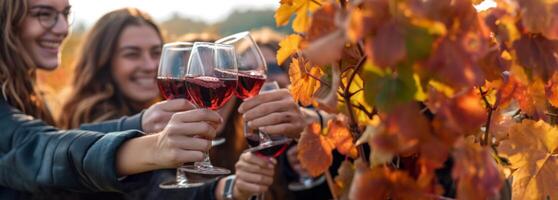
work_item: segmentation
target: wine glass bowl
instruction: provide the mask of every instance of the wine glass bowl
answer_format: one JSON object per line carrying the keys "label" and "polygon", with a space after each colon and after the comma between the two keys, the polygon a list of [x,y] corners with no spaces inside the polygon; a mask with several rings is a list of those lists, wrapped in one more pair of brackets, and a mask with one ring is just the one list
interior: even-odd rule
{"label": "wine glass bowl", "polygon": [[233,47],[229,45],[209,43],[205,42],[195,42],[186,74],[186,78],[187,82],[186,87],[192,101],[196,105],[201,108],[206,108],[215,110],[221,107],[232,97],[237,86],[236,56]]}
{"label": "wine glass bowl", "polygon": [[216,41],[216,43],[227,44],[234,46],[238,64],[238,86],[236,89],[236,96],[241,99],[245,99],[257,95],[266,79],[267,66],[260,49],[254,39],[250,36],[249,32],[241,32],[223,38]]}
{"label": "wine glass bowl", "polygon": [[187,69],[187,64],[188,64],[191,51],[192,51],[193,43],[185,42],[175,42],[173,43],[168,43],[163,46],[157,78],[157,82],[161,95],[164,99],[189,98],[187,93],[185,84],[186,80],[184,76]]}

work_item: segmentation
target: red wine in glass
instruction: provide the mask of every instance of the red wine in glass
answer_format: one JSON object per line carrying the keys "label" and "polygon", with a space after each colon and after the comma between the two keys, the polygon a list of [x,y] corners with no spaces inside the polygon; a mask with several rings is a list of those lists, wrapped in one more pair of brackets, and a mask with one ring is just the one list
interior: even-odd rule
{"label": "red wine in glass", "polygon": [[[275,158],[282,154],[288,147],[289,143],[282,143],[284,144],[273,145],[275,146],[270,146],[253,151],[256,155],[258,155],[268,157],[273,157]],[[245,137],[249,146],[252,147],[257,147],[260,143],[260,136],[257,134],[250,134]],[[284,137],[282,136],[276,136],[279,137]],[[272,139],[274,138],[273,136]]]}
{"label": "red wine in glass", "polygon": [[256,71],[239,71],[238,74],[238,85],[236,89],[236,96],[240,98],[241,99],[245,99],[254,96],[256,96],[259,92],[266,79],[266,77],[262,72]]}
{"label": "red wine in glass", "polygon": [[185,98],[189,99],[189,96],[187,95],[186,84],[186,79],[184,78],[162,77],[158,77],[157,79],[157,83],[160,91],[163,97],[163,98],[167,99]]}
{"label": "red wine in glass", "polygon": [[213,77],[205,76],[200,76],[196,77],[187,77],[186,80],[187,82],[186,87],[192,101],[200,107],[216,110],[225,104],[232,96],[236,87],[237,83],[237,79],[222,79]]}

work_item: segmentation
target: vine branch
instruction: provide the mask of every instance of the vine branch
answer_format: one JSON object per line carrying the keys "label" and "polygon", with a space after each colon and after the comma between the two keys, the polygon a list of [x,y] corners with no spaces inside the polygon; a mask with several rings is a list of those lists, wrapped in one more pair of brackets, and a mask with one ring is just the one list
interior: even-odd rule
{"label": "vine branch", "polygon": [[[357,65],[355,70],[352,73],[349,79],[345,88],[344,89],[343,96],[345,103],[346,101],[347,108],[349,115],[349,124],[352,136],[353,136],[353,141],[355,142],[360,138],[361,132],[361,131],[357,123],[357,121],[353,108],[353,104],[351,103],[350,86],[358,73],[361,69],[366,59],[366,56],[362,56]],[[357,147],[359,154],[359,155],[367,165],[368,161],[365,155],[364,147],[361,145],[357,146]]]}
{"label": "vine branch", "polygon": [[485,129],[483,137],[481,141],[481,145],[484,146],[488,145],[490,142],[490,133],[489,135],[491,122],[493,112],[495,109],[495,107],[489,103],[488,98],[487,100],[486,94],[488,93],[487,91],[483,91],[481,87],[479,87],[479,91],[485,104],[486,104],[488,112],[488,115],[487,120],[485,124]]}

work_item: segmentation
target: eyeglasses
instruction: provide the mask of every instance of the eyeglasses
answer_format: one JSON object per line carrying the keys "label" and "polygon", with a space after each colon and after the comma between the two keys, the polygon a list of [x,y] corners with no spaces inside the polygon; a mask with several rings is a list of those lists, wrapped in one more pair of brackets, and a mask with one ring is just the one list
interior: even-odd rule
{"label": "eyeglasses", "polygon": [[73,14],[70,10],[69,8],[68,8],[63,11],[58,11],[54,8],[49,6],[36,6],[32,8],[31,9],[31,16],[37,18],[42,26],[47,29],[52,29],[57,23],[60,17],[61,14],[67,23],[69,27],[73,22]]}

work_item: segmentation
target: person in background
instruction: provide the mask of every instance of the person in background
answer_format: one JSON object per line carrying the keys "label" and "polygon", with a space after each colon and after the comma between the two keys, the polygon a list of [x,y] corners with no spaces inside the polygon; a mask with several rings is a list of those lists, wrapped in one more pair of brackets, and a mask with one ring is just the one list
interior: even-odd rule
{"label": "person in background", "polygon": [[[83,41],[80,52],[73,67],[75,71],[69,97],[64,104],[62,111],[69,114],[60,116],[59,121],[63,127],[74,128],[81,124],[113,119],[139,112],[160,99],[156,82],[157,70],[163,42],[160,29],[152,20],[149,15],[137,9],[129,8],[124,8],[107,13],[97,21]],[[130,191],[125,194],[117,193],[74,194],[73,198],[86,199],[220,199],[225,179],[220,179],[199,188],[170,190],[161,190],[158,185],[165,180],[176,178],[176,169],[159,170],[146,178],[148,183],[134,191]],[[230,165],[224,166],[232,169],[237,166],[237,181],[242,182],[233,188],[238,199],[246,199],[253,194],[266,190],[271,181],[273,174],[273,165],[267,165],[268,161],[248,153],[242,156],[237,155]],[[220,158],[232,157],[227,154]],[[220,125],[217,132],[224,128]]]}
{"label": "person in background", "polygon": [[[217,113],[206,110],[191,110],[194,106],[183,100],[178,100],[162,102],[150,107],[144,112],[138,115],[101,123],[80,126],[83,130],[59,130],[53,127],[54,121],[41,95],[37,90],[36,77],[36,70],[54,70],[60,64],[59,55],[61,44],[68,35],[71,7],[68,0],[0,0],[0,26],[2,30],[0,42],[0,80],[2,97],[0,101],[0,193],[0,199],[29,199],[32,193],[38,194],[54,190],[77,191],[122,191],[134,181],[133,175],[158,169],[177,167],[183,163],[202,160],[204,152],[210,148],[210,140],[215,134],[214,124],[218,125],[222,119]],[[141,130],[154,134],[145,136]],[[86,130],[104,130],[99,132]],[[201,136],[208,139],[197,138]]]}

